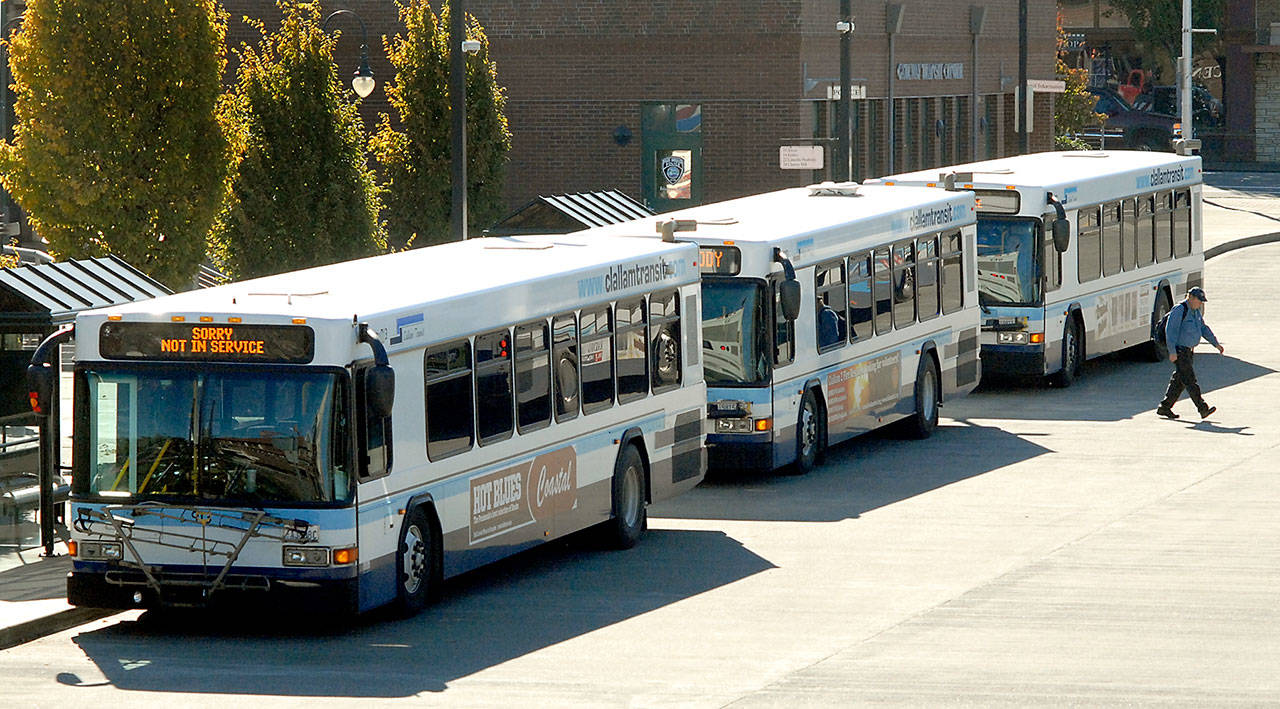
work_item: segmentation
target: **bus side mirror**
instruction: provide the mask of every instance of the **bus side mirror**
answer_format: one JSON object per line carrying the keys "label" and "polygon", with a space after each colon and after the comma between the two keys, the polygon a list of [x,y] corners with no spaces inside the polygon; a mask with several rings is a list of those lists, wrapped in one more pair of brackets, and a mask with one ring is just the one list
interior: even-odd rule
{"label": "bus side mirror", "polygon": [[794,321],[799,317],[801,304],[801,291],[799,282],[792,279],[788,279],[779,282],[779,298],[783,314],[786,320],[790,321]]}
{"label": "bus side mirror", "polygon": [[48,413],[53,389],[53,376],[54,370],[46,364],[32,364],[27,367],[27,379],[29,395],[29,401],[31,408],[34,413],[43,415]]}
{"label": "bus side mirror", "polygon": [[388,365],[377,365],[365,371],[365,393],[369,408],[372,412],[381,417],[386,417],[391,415],[394,400],[395,380],[394,370]]}
{"label": "bus side mirror", "polygon": [[1052,230],[1053,243],[1057,252],[1061,253],[1065,253],[1070,243],[1070,234],[1069,223],[1064,219],[1059,218],[1054,220]]}

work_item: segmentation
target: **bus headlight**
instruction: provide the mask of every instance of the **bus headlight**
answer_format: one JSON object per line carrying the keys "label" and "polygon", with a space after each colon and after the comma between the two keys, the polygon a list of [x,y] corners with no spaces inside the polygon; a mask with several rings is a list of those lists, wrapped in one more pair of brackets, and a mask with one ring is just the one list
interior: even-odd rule
{"label": "bus headlight", "polygon": [[714,420],[716,433],[751,433],[753,424],[751,418],[719,418]]}
{"label": "bus headlight", "polygon": [[77,544],[77,557],[83,560],[102,561],[110,561],[122,559],[122,544],[118,542],[84,541]]}
{"label": "bus headlight", "polygon": [[322,567],[328,566],[330,561],[330,549],[326,547],[314,547],[284,546],[283,551],[283,566],[299,566]]}

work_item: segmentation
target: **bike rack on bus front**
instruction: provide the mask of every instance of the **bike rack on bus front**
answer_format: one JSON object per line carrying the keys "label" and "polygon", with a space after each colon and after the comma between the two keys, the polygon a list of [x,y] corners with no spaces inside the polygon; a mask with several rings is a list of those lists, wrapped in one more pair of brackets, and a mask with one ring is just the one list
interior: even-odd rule
{"label": "bike rack on bus front", "polygon": [[[100,509],[80,508],[73,523],[76,530],[83,533],[117,537],[129,552],[111,563],[141,572],[145,580],[141,583],[107,574],[106,581],[116,585],[142,585],[154,589],[162,605],[167,605],[164,591],[166,587],[200,588],[205,602],[216,592],[229,586],[226,582],[229,572],[250,539],[259,538],[305,544],[317,541],[317,528],[303,520],[278,518],[260,510],[235,511],[156,503],[141,503],[133,505],[110,505]],[[146,563],[135,545],[135,541],[157,546],[201,553],[206,569],[208,557],[227,557],[213,582],[207,582],[207,576],[195,579],[185,579],[163,572],[159,566]],[[200,525],[200,535],[154,527],[139,526],[135,522],[140,517],[153,517],[159,520]],[[242,532],[238,541],[209,539],[206,532],[209,527]],[[250,583],[248,578],[235,585],[241,588],[269,589],[269,580],[263,577],[260,583]]]}

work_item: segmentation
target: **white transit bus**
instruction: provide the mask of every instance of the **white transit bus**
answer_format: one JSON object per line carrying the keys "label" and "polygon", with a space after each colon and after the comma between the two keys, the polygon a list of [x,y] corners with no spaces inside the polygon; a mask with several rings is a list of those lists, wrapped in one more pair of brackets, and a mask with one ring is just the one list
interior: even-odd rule
{"label": "white transit bus", "polygon": [[1068,386],[1078,377],[1084,360],[1133,346],[1143,346],[1154,361],[1168,359],[1164,343],[1154,340],[1154,326],[1188,288],[1203,284],[1203,246],[1201,220],[1201,158],[1142,151],[1079,151],[1031,154],[880,178],[884,185],[935,186],[974,192],[978,198],[978,276],[983,315],[981,347],[984,374],[1048,376],[1059,386]]}
{"label": "white transit bus", "polygon": [[[974,196],[970,193],[841,183],[783,190],[664,214],[656,221],[681,239],[696,242],[701,249],[703,354],[710,422],[706,441],[710,468],[772,470],[790,465],[802,474],[822,459],[827,446],[898,420],[920,438],[933,433],[942,400],[972,391],[979,379]],[[602,234],[655,237],[655,220],[640,220],[594,230]]]}
{"label": "white transit bus", "polygon": [[[705,391],[700,355],[698,248],[652,240],[599,240],[568,236],[472,240],[307,270],[80,314],[76,320],[74,469],[70,517],[75,561],[67,585],[72,604],[116,608],[204,605],[238,597],[361,611],[392,602],[411,612],[425,606],[442,579],[593,525],[620,548],[634,544],[647,526],[646,505],[694,487],[704,476]],[[50,396],[47,363],[64,331],[39,348],[30,375],[38,397]]]}

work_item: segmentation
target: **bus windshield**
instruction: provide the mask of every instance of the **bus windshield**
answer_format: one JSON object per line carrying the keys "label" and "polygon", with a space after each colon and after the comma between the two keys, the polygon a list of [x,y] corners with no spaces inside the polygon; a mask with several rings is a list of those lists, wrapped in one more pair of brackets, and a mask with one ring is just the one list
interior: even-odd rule
{"label": "bus windshield", "polygon": [[769,376],[768,348],[766,344],[766,329],[764,289],[762,284],[742,279],[708,279],[702,284],[703,306],[703,321],[704,377],[708,386],[730,386],[757,385],[767,383]]}
{"label": "bus windshield", "polygon": [[350,474],[346,457],[348,432],[343,404],[346,386],[336,373],[290,371],[210,372],[97,369],[81,372],[89,411],[76,432],[85,431],[86,466],[75,475],[76,492],[110,497],[253,505],[345,502],[351,498]]}
{"label": "bus windshield", "polygon": [[977,265],[980,302],[985,305],[1034,305],[1040,302],[1040,282],[1036,249],[1038,220],[981,216],[977,224]]}

